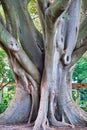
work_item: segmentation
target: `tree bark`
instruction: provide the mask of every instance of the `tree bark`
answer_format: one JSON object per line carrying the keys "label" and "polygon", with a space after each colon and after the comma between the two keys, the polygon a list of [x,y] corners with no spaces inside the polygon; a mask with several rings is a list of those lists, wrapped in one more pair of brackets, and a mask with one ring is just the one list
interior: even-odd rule
{"label": "tree bark", "polygon": [[29,117],[30,110],[31,108],[30,109],[31,103],[31,99],[30,97],[24,89],[23,89],[21,84],[19,84],[16,88],[16,92],[14,98],[7,109],[6,110],[5,112],[0,115],[0,124],[11,124],[20,123],[27,122]]}
{"label": "tree bark", "polygon": [[[5,13],[6,21],[6,28],[0,22],[0,39],[1,45],[6,52],[8,56],[10,66],[12,69],[15,77],[16,85],[16,92],[13,100],[7,109],[4,113],[0,115],[0,124],[6,124],[6,123],[10,124],[26,122],[35,124],[33,130],[38,130],[42,127],[45,130],[51,126],[54,127],[66,126],[69,127],[74,127],[78,125],[87,125],[87,113],[82,110],[73,100],[72,95],[72,82],[71,84],[72,70],[73,66],[86,51],[87,49],[87,26],[86,28],[87,23],[86,16],[80,24],[81,4],[82,6],[81,0],[55,0],[53,3],[49,0],[37,0],[39,14],[43,32],[43,35],[38,31],[34,25],[30,15],[27,10],[27,5],[29,1],[25,0],[21,1],[22,0],[1,0],[2,5]],[[9,8],[11,4],[11,13]],[[86,7],[82,7],[86,10]]]}

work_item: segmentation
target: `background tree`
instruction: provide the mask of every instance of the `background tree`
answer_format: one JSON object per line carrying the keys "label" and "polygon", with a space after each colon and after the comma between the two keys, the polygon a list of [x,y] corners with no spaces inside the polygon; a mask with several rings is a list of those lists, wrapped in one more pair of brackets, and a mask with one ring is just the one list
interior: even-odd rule
{"label": "background tree", "polygon": [[[71,92],[72,90],[71,79],[73,70],[73,66],[77,61],[85,52],[87,49],[87,16],[85,15],[87,6],[86,0],[83,1],[79,0],[53,0],[55,1],[47,0],[37,0],[38,12],[41,24],[42,30],[42,34],[35,26],[28,10],[27,6],[30,0],[0,0],[5,14],[6,24],[5,26],[2,21],[0,24],[0,42],[2,47],[8,55],[9,63],[13,71],[15,77],[16,85],[16,92],[13,100],[7,109],[0,117],[0,124],[7,124],[26,122],[30,123],[34,123],[34,127],[33,130],[39,130],[41,126],[45,130],[46,127],[53,126],[70,126],[74,127],[76,125],[87,125],[87,113],[82,110],[73,100]],[[83,11],[84,15],[83,21],[81,19],[81,6]]]}

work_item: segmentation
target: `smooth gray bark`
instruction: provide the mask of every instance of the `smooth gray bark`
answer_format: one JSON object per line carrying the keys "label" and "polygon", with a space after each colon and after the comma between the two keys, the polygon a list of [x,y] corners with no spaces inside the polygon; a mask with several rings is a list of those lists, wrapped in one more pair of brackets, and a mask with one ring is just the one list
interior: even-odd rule
{"label": "smooth gray bark", "polygon": [[[15,76],[16,86],[16,92],[15,96],[13,100],[5,112],[0,117],[0,124],[10,123],[28,122],[29,124],[33,123],[34,125],[33,130],[39,130],[41,126],[44,130],[51,126],[56,127],[63,126],[74,127],[77,125],[87,125],[87,113],[82,110],[75,104],[73,100],[71,91],[72,91],[71,77],[72,73],[72,67],[87,50],[87,19],[84,14],[84,20],[80,21],[81,8],[81,4],[82,6],[81,0],[56,0],[52,2],[49,0],[37,0],[38,10],[42,27],[43,35],[38,31],[33,23],[33,22],[27,9],[27,4],[31,1],[23,0],[21,3],[21,0],[1,0],[2,5],[5,13],[6,21],[6,28],[1,21],[0,26],[0,40],[2,48],[5,50],[8,56],[9,60],[10,67],[11,67]],[[86,9],[83,5],[84,13]],[[13,45],[17,44],[16,49]],[[9,9],[11,5],[11,11]],[[12,46],[10,45],[12,41]]]}

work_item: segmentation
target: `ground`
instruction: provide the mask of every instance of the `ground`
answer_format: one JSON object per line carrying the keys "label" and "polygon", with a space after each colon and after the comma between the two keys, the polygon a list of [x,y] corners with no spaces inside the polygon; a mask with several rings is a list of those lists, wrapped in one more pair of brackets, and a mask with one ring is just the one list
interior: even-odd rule
{"label": "ground", "polygon": [[[25,125],[9,125],[11,126],[7,125],[0,125],[0,130],[32,130],[32,126],[31,128],[29,125],[23,124]],[[66,127],[59,127],[61,128],[53,129],[55,128],[49,129],[46,130],[87,130],[87,127],[78,127],[74,128]],[[42,130],[42,129],[41,128],[41,130]]]}

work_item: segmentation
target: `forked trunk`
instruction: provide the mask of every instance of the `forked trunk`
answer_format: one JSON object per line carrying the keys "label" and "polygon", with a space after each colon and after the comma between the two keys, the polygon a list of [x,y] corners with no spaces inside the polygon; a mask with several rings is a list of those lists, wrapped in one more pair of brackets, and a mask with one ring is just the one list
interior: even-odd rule
{"label": "forked trunk", "polygon": [[72,85],[71,81],[72,77],[72,67],[83,54],[87,49],[87,36],[86,38],[87,32],[85,26],[86,26],[87,18],[85,18],[80,26],[81,0],[41,0],[37,0],[38,9],[40,17],[42,27],[43,35],[38,31],[34,25],[32,20],[27,10],[27,5],[30,0],[23,0],[21,3],[21,0],[1,0],[2,5],[5,13],[6,21],[6,27],[0,23],[0,40],[2,48],[5,50],[8,56],[9,62],[14,74],[16,83],[16,92],[13,100],[7,109],[4,113],[0,115],[0,124],[12,124],[17,123],[28,122],[28,124],[33,124],[34,126],[33,130],[40,130],[41,126],[45,130],[50,127],[59,127],[66,126],[73,127],[76,125],[87,125],[87,113],[80,109],[74,101],[72,97]]}
{"label": "forked trunk", "polygon": [[[57,64],[54,65],[56,70],[56,72],[55,74],[52,68],[47,69],[47,65],[46,67],[47,71],[45,69],[45,73],[43,75],[43,80],[41,86],[41,96],[39,112],[35,123],[34,130],[39,130],[41,126],[44,130],[50,126],[57,127],[67,126],[75,128],[73,127],[78,126],[86,126],[87,124],[87,116],[86,112],[82,111],[79,107],[75,102],[72,97],[71,91],[72,87],[71,79],[72,73],[70,69],[65,69],[63,65],[57,60]],[[51,64],[52,66],[53,68],[53,64]],[[48,79],[47,77],[48,75]],[[51,71],[48,71],[49,70]]]}

